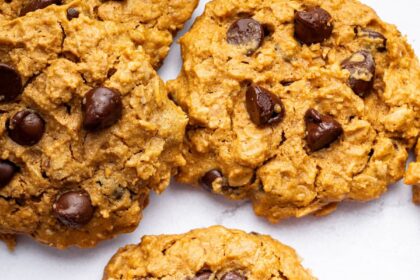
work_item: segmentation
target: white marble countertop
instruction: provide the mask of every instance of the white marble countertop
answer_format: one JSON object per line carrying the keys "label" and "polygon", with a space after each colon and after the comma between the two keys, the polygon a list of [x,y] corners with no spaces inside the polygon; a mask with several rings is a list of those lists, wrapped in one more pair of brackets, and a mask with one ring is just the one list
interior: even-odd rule
{"label": "white marble countertop", "polygon": [[[379,200],[366,204],[350,202],[343,203],[336,212],[327,217],[321,218],[310,217],[299,220],[290,220],[277,225],[273,225],[254,215],[249,202],[231,202],[191,187],[174,184],[161,196],[153,195],[139,227],[135,232],[102,243],[95,249],[73,249],[61,251],[41,245],[26,237],[21,237],[15,252],[8,252],[3,244],[0,244],[0,280],[47,280],[51,279],[70,280],[85,280],[101,279],[103,267],[118,248],[129,243],[137,243],[144,234],[182,233],[194,228],[219,224],[229,227],[268,234],[296,249],[304,261],[304,265],[312,270],[314,275],[323,280],[402,279],[420,279],[420,208],[411,203],[411,188],[400,183],[391,187],[389,192]],[[404,35],[405,33],[419,55],[420,53],[420,0],[362,0],[372,6],[384,20],[396,24]],[[160,73],[165,80],[175,78],[180,68],[179,46],[175,44]],[[206,1],[202,1],[194,16],[202,13]],[[191,20],[186,28],[191,25]]]}

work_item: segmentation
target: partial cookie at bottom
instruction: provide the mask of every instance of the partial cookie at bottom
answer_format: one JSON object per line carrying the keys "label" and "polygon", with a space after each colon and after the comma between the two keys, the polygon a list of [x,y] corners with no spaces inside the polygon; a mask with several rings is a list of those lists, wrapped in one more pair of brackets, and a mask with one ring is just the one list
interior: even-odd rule
{"label": "partial cookie at bottom", "polygon": [[112,258],[105,269],[103,280],[115,280],[119,279],[132,280],[244,280],[304,280],[315,279],[301,264],[299,258],[293,249],[273,239],[269,236],[229,229],[219,226],[193,230],[185,234],[173,235],[144,236],[140,244],[136,245],[130,245],[120,249]]}

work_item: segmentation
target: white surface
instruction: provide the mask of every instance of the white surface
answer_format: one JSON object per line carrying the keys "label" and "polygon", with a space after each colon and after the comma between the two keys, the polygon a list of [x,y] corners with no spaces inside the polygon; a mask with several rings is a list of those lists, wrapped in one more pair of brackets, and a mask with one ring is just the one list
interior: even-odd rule
{"label": "white surface", "polygon": [[[312,270],[319,279],[328,280],[349,280],[378,279],[385,280],[420,279],[420,209],[411,203],[411,189],[401,183],[395,186],[380,200],[367,204],[345,203],[333,214],[324,218],[316,218],[310,217],[299,220],[290,220],[277,225],[272,225],[254,216],[249,203],[227,201],[219,197],[211,196],[202,191],[174,184],[160,197],[152,196],[150,206],[144,211],[144,218],[136,232],[100,244],[97,248],[85,250],[75,248],[65,251],[61,251],[41,245],[26,237],[21,237],[15,252],[11,253],[7,251],[4,245],[0,243],[0,279],[39,280],[57,279],[64,280],[101,279],[102,271],[108,260],[119,247],[131,243],[137,243],[144,234],[182,233],[194,228],[220,224],[230,227],[269,234],[296,249],[304,261],[304,265]],[[417,53],[420,53],[420,26],[419,22],[420,0],[363,0],[372,6],[384,20],[396,24],[403,34],[407,34]],[[175,78],[180,68],[179,46],[175,45],[160,72],[165,80]],[[206,1],[202,1],[194,16],[201,14]]]}

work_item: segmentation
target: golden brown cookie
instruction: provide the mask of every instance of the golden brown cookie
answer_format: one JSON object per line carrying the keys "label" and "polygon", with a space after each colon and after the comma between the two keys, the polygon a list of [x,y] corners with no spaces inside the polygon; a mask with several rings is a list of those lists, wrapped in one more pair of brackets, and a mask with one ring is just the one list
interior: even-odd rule
{"label": "golden brown cookie", "polygon": [[130,245],[120,249],[109,262],[105,270],[103,280],[110,280],[122,279],[175,280],[257,280],[280,279],[299,280],[314,279],[307,270],[302,267],[300,260],[293,249],[273,239],[269,236],[255,233],[249,234],[239,230],[232,230],[219,226],[214,226],[209,228],[194,230],[184,234],[176,235],[144,236],[139,245]]}
{"label": "golden brown cookie", "polygon": [[[167,54],[176,32],[182,28],[184,24],[191,16],[199,0],[179,0],[175,1],[171,0],[129,0],[121,1],[85,0],[84,2],[89,8],[90,14],[99,20],[110,21],[124,24],[126,29],[133,41],[137,45],[142,45],[149,56],[152,64],[155,68],[159,67]],[[10,1],[4,0],[0,0],[0,19],[11,19],[23,16],[29,13],[42,14],[44,9],[48,9],[53,6],[74,2],[74,0],[16,0]],[[67,18],[77,17],[80,12],[76,9],[71,9],[67,11]]]}
{"label": "golden brown cookie", "polygon": [[[185,162],[180,151],[187,117],[167,96],[166,88],[150,64],[142,48],[136,46],[122,24],[109,21],[100,21],[92,17],[83,1],[73,1],[70,5],[52,6],[39,13],[31,13],[13,20],[0,22],[0,234],[26,234],[43,243],[60,248],[76,245],[82,247],[93,247],[97,242],[135,229],[141,217],[142,209],[146,206],[149,191],[162,192],[169,183],[172,170]],[[78,18],[67,19],[67,11],[71,8],[79,10]]]}
{"label": "golden brown cookie", "polygon": [[13,251],[16,245],[16,239],[15,235],[11,234],[0,234],[0,240],[4,242],[10,251]]}
{"label": "golden brown cookie", "polygon": [[406,172],[404,180],[405,184],[413,185],[412,191],[413,189],[413,202],[417,204],[420,204],[420,163],[417,159],[420,159],[420,145],[418,142],[415,149],[415,156],[417,160],[415,162],[410,163]]}
{"label": "golden brown cookie", "polygon": [[277,0],[256,0],[250,1],[228,0],[214,0],[208,4],[204,13],[181,40],[184,63],[181,75],[168,86],[174,100],[190,115],[183,152],[188,164],[181,167],[177,177],[178,181],[202,186],[213,192],[234,199],[251,199],[256,213],[274,222],[290,217],[300,217],[313,213],[324,215],[333,211],[338,203],[344,200],[368,201],[377,198],[386,191],[389,185],[402,178],[408,152],[419,132],[420,70],[418,61],[406,40],[395,27],[382,21],[372,9],[355,0],[301,0],[297,1]]}

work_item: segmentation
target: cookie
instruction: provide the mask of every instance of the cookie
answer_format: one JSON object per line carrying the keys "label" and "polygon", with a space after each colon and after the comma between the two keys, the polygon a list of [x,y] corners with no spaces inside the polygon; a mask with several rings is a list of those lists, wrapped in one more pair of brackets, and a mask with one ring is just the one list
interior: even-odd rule
{"label": "cookie", "polygon": [[406,184],[413,185],[413,202],[420,205],[420,163],[418,159],[420,159],[420,145],[418,142],[415,149],[415,156],[417,160],[415,162],[411,162],[409,165],[404,178],[404,181]]}
{"label": "cookie", "polygon": [[255,233],[249,234],[239,230],[231,230],[217,225],[209,228],[194,230],[184,234],[176,235],[145,236],[139,245],[130,245],[120,249],[112,258],[105,269],[103,280],[125,279],[172,280],[242,280],[287,279],[294,280],[315,279],[309,272],[302,267],[300,260],[293,249],[273,239],[269,236]]}
{"label": "cookie", "polygon": [[[131,40],[123,25],[108,21],[100,21],[92,17],[83,1],[74,1],[68,5],[50,7],[41,13],[31,13],[13,20],[0,22],[0,234],[26,234],[43,243],[60,248],[76,245],[82,247],[92,247],[98,242],[135,229],[141,217],[142,209],[146,206],[149,191],[162,192],[169,183],[173,168],[184,163],[180,150],[187,119],[185,113],[168,98],[166,88],[148,61],[147,54]],[[77,18],[67,19],[68,9],[76,9],[80,12]]]}
{"label": "cookie", "polygon": [[[99,20],[112,21],[125,24],[128,32],[136,45],[142,45],[149,56],[152,64],[155,68],[159,67],[167,54],[176,32],[182,28],[184,24],[191,16],[199,0],[179,0],[175,1],[169,0],[155,0],[151,1],[139,0],[114,1],[92,0],[86,0],[85,2],[92,16]],[[23,16],[29,13],[41,14],[45,10],[55,6],[73,2],[73,0],[20,0],[6,1],[0,1],[0,19],[12,19]],[[80,12],[76,9],[71,9],[67,11],[67,18],[77,17]]]}
{"label": "cookie", "polygon": [[233,199],[251,199],[256,213],[274,222],[290,217],[300,217],[313,213],[324,215],[333,211],[342,200],[368,201],[377,198],[386,191],[389,185],[402,178],[409,150],[419,132],[420,78],[419,63],[407,41],[394,26],[383,22],[372,9],[354,0],[306,0],[292,1],[280,0],[262,1],[214,0],[208,4],[203,15],[197,19],[192,28],[180,41],[184,60],[182,72],[176,80],[169,83],[169,90],[174,100],[190,115],[183,152],[188,164],[179,169],[178,181],[202,186],[212,192]]}
{"label": "cookie", "polygon": [[14,235],[10,234],[0,234],[0,240],[4,242],[9,249],[10,250],[12,251],[15,248],[16,244],[16,239]]}

